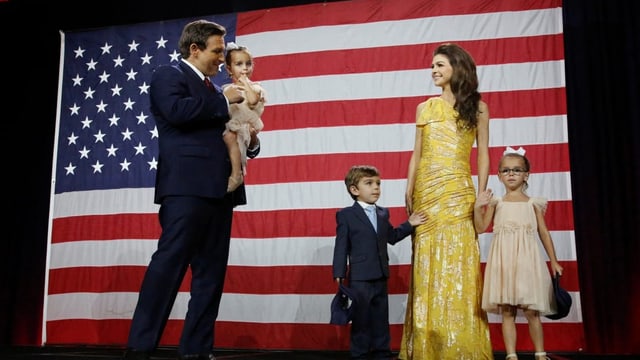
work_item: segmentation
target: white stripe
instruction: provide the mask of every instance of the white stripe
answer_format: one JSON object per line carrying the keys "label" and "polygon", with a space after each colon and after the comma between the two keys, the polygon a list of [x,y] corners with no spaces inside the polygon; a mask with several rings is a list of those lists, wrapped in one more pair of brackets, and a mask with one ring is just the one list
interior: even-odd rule
{"label": "white stripe", "polygon": [[[305,237],[261,239],[250,239],[232,238],[229,260],[229,264],[235,266],[265,267],[276,266],[331,266],[333,256],[334,236],[327,237]],[[147,266],[157,245],[156,240],[120,239],[119,240],[77,241],[60,243],[51,245],[52,260],[49,269],[80,267],[127,266]],[[557,258],[562,261],[576,261],[575,239],[573,231],[552,231],[551,235],[554,242]],[[407,265],[411,263],[411,242],[408,237],[395,245],[388,245],[390,265]],[[479,235],[479,240],[482,262],[486,261],[487,254],[492,236],[491,232]],[[540,251],[545,254],[541,244]]]}
{"label": "white stripe", "polygon": [[408,151],[412,149],[415,136],[415,123],[409,124],[394,124],[380,125],[325,127],[272,131],[263,131],[260,135],[261,147],[260,158],[266,158],[286,156],[328,154],[343,154],[365,152],[387,152]]}
{"label": "white stripe", "polygon": [[[562,33],[562,8],[550,9],[442,16],[411,19],[313,27],[256,33],[236,36],[236,42],[248,47],[255,57],[347,49],[383,47],[470,40],[507,38],[558,34]],[[279,39],[275,44],[273,39]]]}
{"label": "white stripe", "polygon": [[[237,207],[235,211],[251,211],[325,209],[340,208],[351,205],[353,200],[346,194],[343,181],[326,181],[324,182],[306,182],[259,185],[250,185],[246,188],[249,204]],[[106,190],[97,190],[59,194],[55,196],[54,218],[88,215],[137,213],[157,213],[158,207],[153,202],[153,188],[135,189],[139,194],[128,199],[125,195],[130,194],[132,189]],[[529,184],[529,192],[531,196],[545,197],[550,201],[571,200],[570,172],[554,172],[550,173],[531,174]],[[382,194],[379,201],[380,205],[387,207],[404,207],[405,179],[389,179],[382,182]],[[490,175],[488,186],[498,195],[502,194],[503,186],[497,182],[497,175]],[[477,182],[474,175],[472,181]]]}
{"label": "white stripe", "polygon": [[[412,150],[416,132],[415,119],[411,119],[411,123],[375,125],[322,127],[261,132],[261,152],[258,159],[274,157],[325,154],[344,154],[366,152],[399,152]],[[508,145],[519,144],[526,146],[532,144],[549,144],[566,143],[568,139],[566,115],[510,118],[495,118],[489,121],[490,130],[490,146],[503,148]]]}
{"label": "white stripe", "polygon": [[[555,172],[553,173],[533,173],[529,175],[527,192],[530,196],[546,198],[549,201],[572,200],[570,176],[570,172]],[[494,196],[503,196],[505,192],[504,185],[499,180],[497,175],[490,175],[488,181],[487,187],[493,190]],[[477,186],[476,176],[474,180]]]}
{"label": "white stripe", "polygon": [[[432,83],[430,69],[419,69],[417,70],[398,70],[383,72],[341,74],[290,78],[260,81],[261,85],[268,91],[268,102],[266,106],[298,103],[332,101],[427,96],[441,94],[441,90]],[[531,62],[508,64],[478,66],[477,70],[479,79],[479,91],[484,92],[514,91],[518,90],[535,89],[560,88],[565,86],[564,65],[563,59],[558,61]]]}
{"label": "white stripe", "polygon": [[[224,293],[221,301],[218,321],[257,323],[327,324],[330,319],[330,304],[334,294],[314,295],[283,294],[273,295],[257,295]],[[138,295],[137,293],[115,293],[78,293],[49,295],[48,321],[52,321],[76,319],[94,319],[98,320],[115,319],[131,319],[134,311]],[[405,294],[394,294],[389,296],[389,318],[391,324],[403,324],[407,298]],[[184,319],[188,302],[189,294],[185,292],[179,292],[170,315],[168,319],[177,320]],[[582,322],[579,292],[572,292],[573,303],[570,315],[566,318],[554,322]],[[500,323],[501,319],[495,316],[489,316],[490,323]],[[520,314],[518,322],[523,321]]]}
{"label": "white stripe", "polygon": [[531,145],[568,143],[567,115],[556,115],[554,116],[528,117],[509,118],[505,119],[494,118],[489,121],[490,127],[489,146],[503,148],[510,145],[517,144]]}
{"label": "white stripe", "polygon": [[54,202],[53,211],[53,218],[62,218],[70,216],[95,215],[105,214],[144,213],[158,213],[159,206],[153,203],[154,199],[154,188],[136,188],[134,189],[124,189],[96,190],[56,194],[52,200]]}
{"label": "white stripe", "polygon": [[111,240],[95,241],[91,240],[67,242],[52,244],[50,252],[51,254],[50,269],[56,269],[76,267],[131,266],[147,266],[153,253],[157,247],[157,241],[153,240],[121,239]]}

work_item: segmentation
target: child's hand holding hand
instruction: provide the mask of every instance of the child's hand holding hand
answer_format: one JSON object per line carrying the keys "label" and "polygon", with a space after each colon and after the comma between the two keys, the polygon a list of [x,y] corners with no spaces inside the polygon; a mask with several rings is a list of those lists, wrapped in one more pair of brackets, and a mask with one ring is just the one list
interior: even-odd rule
{"label": "child's hand holding hand", "polygon": [[487,189],[479,194],[476,200],[474,208],[481,208],[489,204],[493,196],[492,191],[491,189]]}
{"label": "child's hand holding hand", "polygon": [[422,212],[415,212],[410,215],[408,220],[411,225],[414,226],[420,225],[425,223],[427,219],[427,216]]}

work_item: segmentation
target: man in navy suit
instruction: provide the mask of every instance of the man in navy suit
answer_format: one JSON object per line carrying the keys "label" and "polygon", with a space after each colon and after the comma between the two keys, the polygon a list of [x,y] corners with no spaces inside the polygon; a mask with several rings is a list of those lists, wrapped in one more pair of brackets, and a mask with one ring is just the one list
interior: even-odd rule
{"label": "man in navy suit", "polygon": [[[350,335],[350,354],[352,359],[367,359],[371,357],[380,359],[391,358],[387,280],[389,276],[389,261],[387,244],[394,244],[410,235],[414,227],[425,222],[427,218],[421,213],[411,214],[408,220],[395,228],[390,222],[389,209],[375,205],[381,194],[380,185],[381,181],[379,171],[373,166],[352,166],[345,178],[345,184],[350,195],[355,201],[353,205],[339,210],[336,215],[337,225],[333,261],[333,277],[339,285],[347,277],[349,286],[356,297]],[[367,214],[368,210],[372,211],[370,220]]]}
{"label": "man in navy suit", "polygon": [[[129,334],[125,359],[149,359],[151,354],[157,347],[187,269],[191,268],[190,298],[178,349],[179,359],[213,359],[214,329],[223,289],[229,251],[233,208],[246,203],[245,188],[241,186],[233,192],[227,194],[227,185],[231,170],[231,163],[222,135],[229,117],[228,104],[242,102],[242,87],[234,85],[222,89],[210,83],[208,77],[216,74],[224,60],[226,29],[220,25],[206,20],[197,20],[186,25],[178,42],[182,58],[177,64],[158,67],[152,75],[150,90],[151,109],[159,131],[159,159],[155,189],[155,203],[160,204],[159,217],[162,232],[143,279]],[[248,158],[256,157],[260,149],[258,139],[254,131],[247,153]]]}

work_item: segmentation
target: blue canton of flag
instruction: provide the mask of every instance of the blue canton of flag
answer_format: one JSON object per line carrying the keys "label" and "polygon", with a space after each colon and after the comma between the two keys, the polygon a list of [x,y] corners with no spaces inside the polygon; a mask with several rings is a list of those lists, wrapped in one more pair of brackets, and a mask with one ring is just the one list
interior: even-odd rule
{"label": "blue canton of flag", "polygon": [[[100,29],[88,32],[80,32],[63,34],[63,67],[60,79],[61,93],[57,139],[55,193],[100,189],[153,187],[158,161],[158,134],[153,116],[150,112],[149,87],[152,72],[157,66],[180,61],[178,42],[183,26],[191,20],[179,20]],[[228,32],[225,40],[234,41],[236,15],[205,17],[226,26]],[[220,73],[213,81],[219,84],[225,82],[224,74]]]}

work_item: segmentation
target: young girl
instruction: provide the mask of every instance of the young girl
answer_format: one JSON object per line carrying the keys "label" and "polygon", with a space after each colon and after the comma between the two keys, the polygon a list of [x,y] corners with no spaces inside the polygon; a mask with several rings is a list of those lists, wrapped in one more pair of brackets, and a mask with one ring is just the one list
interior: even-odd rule
{"label": "young girl", "polygon": [[543,331],[540,316],[555,313],[555,306],[551,277],[545,260],[541,255],[536,237],[537,233],[550,261],[554,273],[562,274],[563,270],[556,257],[553,242],[544,220],[547,200],[543,198],[529,197],[525,192],[529,175],[530,165],[523,148],[516,150],[507,147],[499,163],[498,179],[504,184],[506,193],[501,197],[493,198],[490,188],[479,194],[474,207],[474,221],[478,233],[484,232],[492,221],[494,235],[489,251],[485,269],[482,308],[488,312],[502,314],[502,330],[507,360],[516,360],[516,313],[518,309],[522,310],[528,322],[530,335],[535,349],[535,360],[549,359],[544,350]]}
{"label": "young girl", "polygon": [[233,84],[238,86],[244,92],[245,100],[240,103],[229,105],[231,118],[227,123],[223,137],[228,149],[232,167],[232,171],[228,183],[227,191],[232,192],[243,183],[247,160],[246,153],[251,137],[251,131],[260,132],[263,128],[263,123],[260,117],[264,111],[265,95],[264,89],[257,83],[250,80],[254,69],[252,56],[246,47],[229,42],[226,48],[225,65]]}

